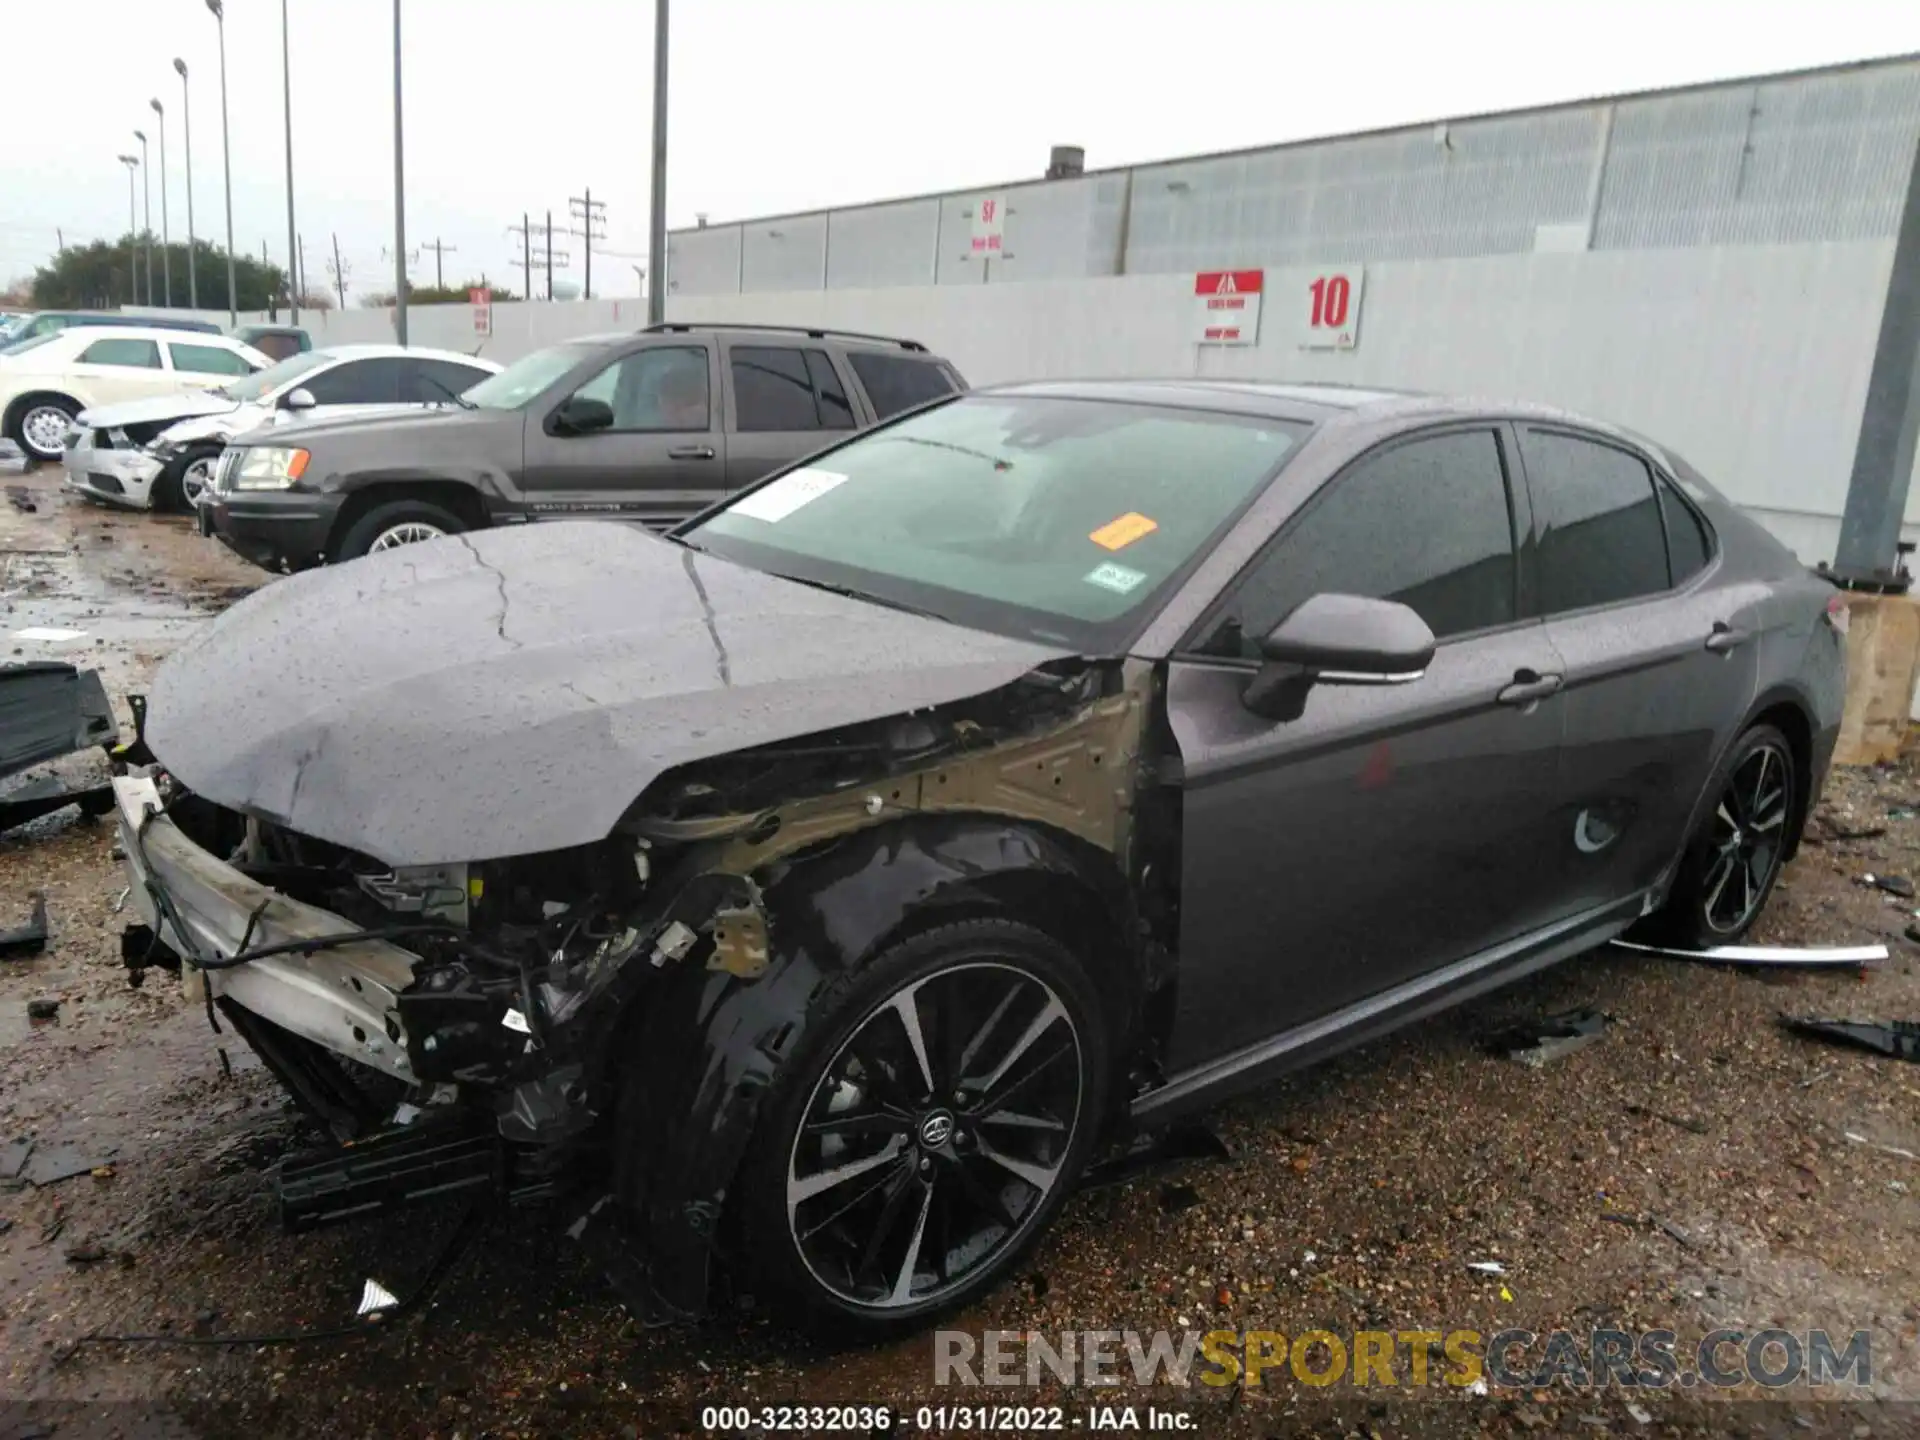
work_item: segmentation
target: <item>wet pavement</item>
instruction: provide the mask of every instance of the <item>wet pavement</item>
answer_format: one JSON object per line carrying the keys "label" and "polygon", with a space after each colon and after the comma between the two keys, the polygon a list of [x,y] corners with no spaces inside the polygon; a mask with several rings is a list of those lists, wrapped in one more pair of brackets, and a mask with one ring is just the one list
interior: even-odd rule
{"label": "wet pavement", "polygon": [[[1601,951],[1222,1108],[1210,1117],[1230,1156],[1080,1195],[1016,1280],[947,1324],[979,1340],[989,1330],[1329,1330],[1673,1329],[1683,1350],[1711,1329],[1869,1332],[1873,1373],[1866,1389],[1588,1389],[1311,1386],[1282,1365],[1261,1386],[1094,1388],[935,1386],[933,1336],[842,1354],[771,1326],[743,1295],[697,1329],[644,1330],[539,1212],[486,1218],[421,1312],[348,1338],[237,1346],[175,1344],[234,1334],[279,1336],[349,1324],[366,1277],[408,1296],[454,1231],[457,1211],[424,1209],[289,1238],[271,1217],[265,1168],[312,1139],[247,1052],[158,972],[133,992],[118,961],[122,880],[109,828],[60,815],[0,838],[0,929],[23,922],[34,890],[47,893],[54,932],[43,956],[0,960],[0,1436],[652,1436],[703,1433],[700,1406],[882,1403],[905,1409],[903,1432],[976,1430],[921,1406],[1061,1404],[1067,1430],[1101,1403],[1180,1411],[1205,1435],[1912,1435],[1920,1431],[1920,1068],[1782,1034],[1777,1012],[1920,1019],[1913,904],[1856,883],[1865,872],[1920,878],[1920,768],[1845,772],[1755,938],[1780,943],[1888,942],[1894,958],[1871,973],[1748,973]],[[35,512],[0,504],[0,631],[15,659],[52,655],[101,669],[117,701],[204,618],[266,578],[171,520],[98,511],[57,493],[57,471],[26,476]],[[1534,1069],[1491,1052],[1484,1039],[1511,1021],[1588,1006],[1613,1017],[1597,1040]],[[79,1171],[53,1184],[6,1181],[11,1144]],[[33,999],[58,1000],[55,1020],[26,1020]],[[21,639],[20,629],[83,631],[60,641]]]}

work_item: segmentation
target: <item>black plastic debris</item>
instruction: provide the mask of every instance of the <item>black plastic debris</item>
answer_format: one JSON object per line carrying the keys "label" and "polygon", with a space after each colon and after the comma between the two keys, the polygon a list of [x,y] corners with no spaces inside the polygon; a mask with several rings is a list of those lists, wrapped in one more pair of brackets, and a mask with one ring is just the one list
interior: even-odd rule
{"label": "black plastic debris", "polygon": [[[15,775],[35,765],[95,746],[109,752],[119,741],[119,730],[98,673],[57,662],[0,665],[0,777]],[[41,777],[0,795],[0,831],[78,803],[87,815],[101,815],[112,809],[113,795],[108,783],[71,789],[52,777]]]}
{"label": "black plastic debris", "polygon": [[38,998],[29,1000],[27,1007],[29,1020],[45,1021],[57,1018],[61,1002],[57,999]]}
{"label": "black plastic debris", "polygon": [[17,1140],[0,1147],[0,1184],[46,1186],[91,1173],[113,1161],[116,1150],[94,1151],[66,1143],[40,1144],[32,1140]]}
{"label": "black plastic debris", "polygon": [[1916,892],[1912,881],[1903,876],[1866,874],[1860,878],[1862,884],[1902,898],[1913,898]]}
{"label": "black plastic debris", "polygon": [[23,513],[37,513],[38,507],[31,494],[24,486],[9,486],[6,492],[8,501],[14,509]]}
{"label": "black plastic debris", "polygon": [[1121,1151],[1089,1167],[1082,1177],[1079,1189],[1094,1190],[1126,1182],[1157,1170],[1195,1161],[1223,1162],[1231,1158],[1228,1148],[1213,1129],[1201,1123],[1184,1123],[1138,1137]]}
{"label": "black plastic debris", "polygon": [[1810,1017],[1796,1017],[1783,1015],[1778,1018],[1783,1027],[1797,1034],[1863,1049],[1898,1059],[1920,1063],[1920,1023],[1911,1022],[1869,1023]]}
{"label": "black plastic debris", "polygon": [[36,892],[33,898],[32,912],[27,924],[19,928],[0,931],[0,959],[20,958],[38,954],[44,950],[48,936],[48,914],[44,893]]}
{"label": "black plastic debris", "polygon": [[1611,1017],[1589,1008],[1581,1008],[1531,1022],[1514,1025],[1490,1035],[1485,1042],[1489,1052],[1537,1068],[1587,1046],[1599,1037],[1611,1022]]}

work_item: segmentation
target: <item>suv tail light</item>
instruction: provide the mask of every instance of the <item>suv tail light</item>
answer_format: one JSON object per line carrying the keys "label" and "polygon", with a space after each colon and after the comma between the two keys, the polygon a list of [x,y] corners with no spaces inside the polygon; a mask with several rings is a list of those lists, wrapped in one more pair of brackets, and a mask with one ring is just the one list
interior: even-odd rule
{"label": "suv tail light", "polygon": [[1843,594],[1836,592],[1828,598],[1825,608],[1825,618],[1830,627],[1839,635],[1845,636],[1849,629],[1849,611],[1846,598]]}

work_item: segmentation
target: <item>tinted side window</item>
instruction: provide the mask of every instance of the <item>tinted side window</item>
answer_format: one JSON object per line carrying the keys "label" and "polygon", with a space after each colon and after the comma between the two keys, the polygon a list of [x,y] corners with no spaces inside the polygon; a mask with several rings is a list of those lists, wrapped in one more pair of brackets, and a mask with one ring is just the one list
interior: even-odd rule
{"label": "tinted side window", "polygon": [[217,347],[169,342],[174,368],[179,371],[211,374],[242,375],[252,373],[253,368],[240,354]]}
{"label": "tinted side window", "polygon": [[1650,472],[1644,462],[1628,452],[1596,442],[1528,428],[1522,440],[1536,519],[1539,527],[1539,598],[1546,614],[1611,603],[1666,590],[1670,582],[1662,522]]}
{"label": "tinted side window", "polygon": [[954,385],[936,362],[880,352],[855,350],[848,353],[848,358],[860,383],[867,393],[877,416],[880,420],[954,392]]}
{"label": "tinted side window", "polygon": [[1656,481],[1662,513],[1665,517],[1672,583],[1677,586],[1683,584],[1704,568],[1711,554],[1711,546],[1702,521],[1671,485]]}
{"label": "tinted side window", "polygon": [[412,403],[447,404],[467,389],[485,379],[491,372],[454,362],[434,359],[417,359],[410,362],[410,367],[405,378],[402,399]]}
{"label": "tinted side window", "polygon": [[764,347],[733,347],[729,353],[739,431],[789,431],[818,429],[819,421],[812,383],[802,351],[790,348]]}
{"label": "tinted side window", "polygon": [[1341,593],[1400,601],[1417,611],[1439,638],[1508,623],[1516,618],[1512,520],[1499,442],[1493,430],[1474,430],[1409,441],[1365,458],[1333,481],[1242,581],[1225,617],[1204,647],[1210,653],[1257,657],[1263,636],[1302,603],[1318,593]]}
{"label": "tinted side window", "polygon": [[574,392],[576,396],[603,401],[614,411],[613,430],[632,432],[688,432],[709,430],[711,418],[708,352],[703,346],[655,346],[631,353],[606,367]]}
{"label": "tinted side window", "polygon": [[109,338],[95,341],[84,349],[77,358],[80,363],[154,369],[161,369],[161,359],[157,342],[150,340],[123,338]]}
{"label": "tinted side window", "polygon": [[347,361],[304,379],[299,387],[309,390],[317,405],[356,405],[397,403],[400,398],[403,363],[394,357]]}
{"label": "tinted side window", "polygon": [[816,391],[821,427],[828,429],[851,429],[856,427],[856,420],[849,399],[836,371],[825,352],[811,349],[804,352],[808,371]]}

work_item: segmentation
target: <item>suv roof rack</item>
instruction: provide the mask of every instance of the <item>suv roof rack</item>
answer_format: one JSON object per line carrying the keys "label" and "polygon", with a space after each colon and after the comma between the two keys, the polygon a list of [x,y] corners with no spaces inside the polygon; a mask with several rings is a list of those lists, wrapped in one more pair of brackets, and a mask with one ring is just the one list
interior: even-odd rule
{"label": "suv roof rack", "polygon": [[916,340],[834,328],[731,322],[663,322],[643,327],[642,333],[670,332],[681,333],[703,330],[788,333],[821,339],[830,338],[853,339],[897,346],[911,352],[928,353],[928,347]]}

